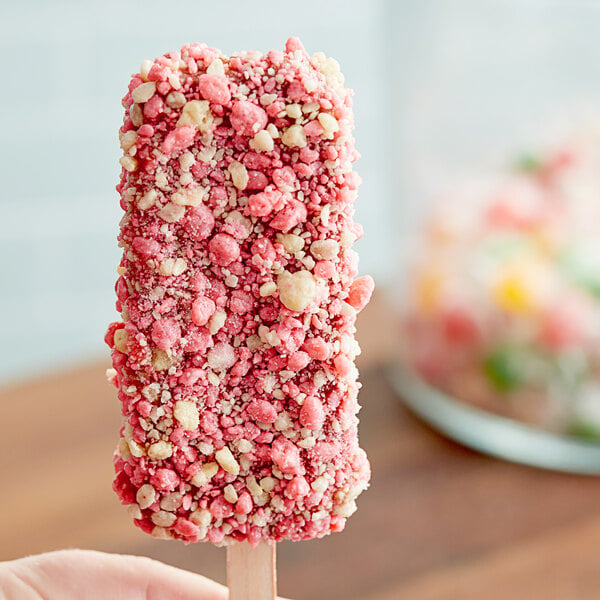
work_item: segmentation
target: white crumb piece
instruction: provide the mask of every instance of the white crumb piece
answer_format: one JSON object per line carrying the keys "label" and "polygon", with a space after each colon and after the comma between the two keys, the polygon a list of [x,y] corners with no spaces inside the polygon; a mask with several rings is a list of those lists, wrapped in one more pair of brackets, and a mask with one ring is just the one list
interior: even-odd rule
{"label": "white crumb piece", "polygon": [[162,460],[171,457],[173,453],[173,448],[172,443],[161,440],[149,446],[148,451],[148,456],[153,460]]}
{"label": "white crumb piece", "polygon": [[357,510],[357,506],[353,499],[349,501],[335,507],[333,512],[337,515],[343,517],[348,518]]}
{"label": "white crumb piece", "polygon": [[138,490],[136,494],[136,500],[138,504],[141,509],[145,509],[154,503],[156,498],[156,494],[155,490],[153,486],[149,484],[143,484]]}
{"label": "white crumb piece", "polygon": [[147,59],[142,61],[140,69],[140,74],[142,78],[143,81],[147,81],[149,72],[153,65],[153,61]]}
{"label": "white crumb piece", "polygon": [[182,170],[187,172],[196,162],[194,155],[189,151],[185,151],[179,158],[179,162]]}
{"label": "white crumb piece", "polygon": [[234,504],[238,499],[238,495],[233,485],[229,484],[223,489],[225,501],[226,499],[228,503]]}
{"label": "white crumb piece", "polygon": [[287,116],[293,119],[297,119],[301,117],[302,115],[302,107],[298,104],[294,103],[286,106],[285,109]]}
{"label": "white crumb piece", "polygon": [[215,58],[210,64],[207,69],[207,74],[219,76],[225,75],[224,65],[220,58]]}
{"label": "white crumb piece", "polygon": [[215,453],[215,457],[220,466],[226,471],[236,476],[239,474],[240,469],[239,465],[228,446],[225,446],[219,450]]}
{"label": "white crumb piece", "polygon": [[177,122],[177,126],[194,126],[199,130],[204,133],[209,131],[213,123],[213,116],[211,111],[209,102],[205,100],[189,100],[183,107],[182,113]]}
{"label": "white crumb piece", "polygon": [[128,131],[120,135],[120,145],[122,149],[126,152],[136,144],[137,138],[137,132],[133,130]]}
{"label": "white crumb piece", "polygon": [[277,128],[273,123],[269,123],[266,127],[266,130],[273,139],[278,139],[279,137],[279,131]]}
{"label": "white crumb piece", "polygon": [[259,289],[259,293],[261,297],[267,297],[273,295],[277,290],[277,284],[273,281],[269,281],[262,284]]}
{"label": "white crumb piece", "polygon": [[269,492],[273,490],[274,489],[277,482],[275,478],[268,476],[263,478],[262,478],[259,483],[260,486],[264,491]]}
{"label": "white crumb piece", "polygon": [[287,252],[293,254],[302,250],[305,244],[304,239],[297,235],[288,233],[286,234],[277,234],[276,238],[278,242],[283,245]]}
{"label": "white crumb piece", "polygon": [[185,207],[177,205],[171,202],[169,202],[158,211],[158,216],[167,222],[170,223],[178,222],[185,214]]}
{"label": "white crumb piece", "polygon": [[222,342],[218,342],[207,352],[207,364],[215,371],[224,371],[230,368],[236,361],[236,355],[234,349],[230,344]]}
{"label": "white crumb piece", "polygon": [[279,290],[281,302],[289,309],[298,312],[304,311],[314,299],[317,290],[313,275],[309,271],[302,270],[291,273],[284,271],[278,276],[277,282],[277,286]]}
{"label": "white crumb piece", "polygon": [[210,462],[204,464],[191,480],[191,483],[197,487],[201,487],[207,484],[217,473],[219,468],[217,462]]}
{"label": "white crumb piece", "polygon": [[199,424],[199,410],[194,401],[186,400],[180,400],[175,403],[173,414],[176,420],[180,423],[184,430],[189,431],[193,431],[197,429]]}
{"label": "white crumb piece", "polygon": [[187,269],[188,265],[186,260],[180,257],[175,260],[173,267],[173,275],[175,276],[179,276],[183,274]]}
{"label": "white crumb piece", "polygon": [[336,240],[328,239],[323,240],[317,240],[312,243],[310,247],[311,254],[318,260],[330,260],[337,257],[339,250],[339,244]]}
{"label": "white crumb piece", "polygon": [[232,179],[233,184],[236,188],[240,190],[244,190],[248,184],[249,178],[246,168],[243,164],[238,161],[234,161],[229,164],[228,169]]}
{"label": "white crumb piece", "polygon": [[151,519],[154,524],[163,527],[169,527],[175,523],[176,519],[176,515],[170,512],[161,510],[152,514]]}
{"label": "white crumb piece", "polygon": [[168,494],[161,499],[160,505],[161,509],[166,511],[173,512],[177,510],[181,506],[182,502],[182,494],[179,492],[173,492]]}
{"label": "white crumb piece", "polygon": [[293,424],[289,415],[286,411],[282,411],[278,416],[278,417],[274,424],[274,428],[278,431],[284,431],[292,427]]}
{"label": "white crumb piece", "polygon": [[134,440],[130,439],[127,443],[128,443],[129,450],[132,456],[139,458],[143,456],[144,456],[144,450],[142,446]]}
{"label": "white crumb piece", "polygon": [[227,317],[226,312],[217,310],[210,318],[208,322],[208,327],[209,331],[212,335],[216,334],[224,325]]}
{"label": "white crumb piece", "polygon": [[172,203],[181,206],[198,206],[204,200],[207,195],[207,189],[201,186],[197,186],[192,188],[187,188],[181,189],[172,194],[170,199]]}
{"label": "white crumb piece", "polygon": [[155,176],[155,185],[160,189],[164,191],[169,188],[169,184],[168,179],[166,173],[161,169],[157,169]]}
{"label": "white crumb piece", "polygon": [[273,103],[276,99],[277,98],[276,94],[270,94],[264,93],[260,98],[260,104],[263,106],[268,106]]}
{"label": "white crumb piece", "polygon": [[121,165],[126,171],[130,172],[134,172],[138,167],[138,161],[134,158],[128,155],[124,155],[126,156],[121,157],[119,161]]}
{"label": "white crumb piece", "polygon": [[339,130],[339,124],[337,120],[331,114],[327,113],[320,113],[318,116],[318,120],[323,128],[326,138],[332,138],[334,133]]}
{"label": "white crumb piece", "polygon": [[186,98],[184,94],[180,92],[176,91],[171,91],[166,97],[166,103],[168,107],[175,108],[179,108],[183,107],[186,103]]}
{"label": "white crumb piece", "polygon": [[311,484],[311,488],[316,492],[322,493],[326,491],[329,486],[329,482],[326,476],[321,475],[314,480]]}
{"label": "white crumb piece", "polygon": [[139,104],[147,102],[156,92],[156,83],[153,81],[149,81],[141,84],[132,91],[131,96],[134,102]]}
{"label": "white crumb piece", "polygon": [[281,140],[283,144],[289,147],[293,147],[302,148],[306,146],[307,142],[306,135],[302,126],[296,124],[287,128],[281,136]]}
{"label": "white crumb piece", "polygon": [[141,519],[142,517],[143,516],[139,506],[136,504],[131,504],[127,506],[127,512],[130,518],[135,520],[136,519]]}
{"label": "white crumb piece", "polygon": [[141,108],[139,104],[133,103],[130,109],[130,116],[132,123],[135,127],[140,127],[143,123],[143,113]]}
{"label": "white crumb piece", "polygon": [[117,375],[117,371],[113,368],[108,368],[105,373],[106,379],[109,384],[111,384],[114,382]]}
{"label": "white crumb piece", "polygon": [[251,148],[257,151],[267,152],[271,152],[274,148],[274,144],[273,139],[268,131],[266,129],[260,131],[250,140],[249,144]]}
{"label": "white crumb piece", "polygon": [[155,189],[152,189],[147,192],[139,199],[137,203],[137,207],[141,210],[146,210],[152,207],[155,203],[158,194]]}
{"label": "white crumb piece", "polygon": [[252,442],[246,439],[242,439],[238,441],[237,445],[238,451],[242,453],[246,453],[251,452],[254,446]]}
{"label": "white crumb piece", "polygon": [[198,509],[190,514],[190,520],[197,525],[203,527],[208,527],[211,522],[213,517],[209,510],[205,509]]}
{"label": "white crumb piece", "polygon": [[116,330],[113,337],[114,343],[115,348],[119,351],[126,354],[127,352],[127,342],[129,338],[129,335],[125,329],[121,328]]}
{"label": "white crumb piece", "polygon": [[307,114],[313,113],[319,109],[319,104],[316,102],[312,102],[310,103],[304,103],[302,106],[302,113]]}
{"label": "white crumb piece", "polygon": [[255,351],[259,349],[262,345],[262,341],[258,335],[254,334],[252,334],[246,338],[246,344],[247,348],[251,351]]}

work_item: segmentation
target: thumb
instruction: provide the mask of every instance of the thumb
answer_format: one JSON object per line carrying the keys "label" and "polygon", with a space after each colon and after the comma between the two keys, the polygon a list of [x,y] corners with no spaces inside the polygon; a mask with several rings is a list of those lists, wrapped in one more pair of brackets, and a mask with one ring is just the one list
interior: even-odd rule
{"label": "thumb", "polygon": [[4,592],[6,599],[33,600],[98,600],[108,598],[115,600],[158,600],[165,598],[176,600],[227,600],[227,588],[203,576],[179,569],[145,557],[110,554],[86,550],[62,550],[6,562],[0,564],[0,592]]}

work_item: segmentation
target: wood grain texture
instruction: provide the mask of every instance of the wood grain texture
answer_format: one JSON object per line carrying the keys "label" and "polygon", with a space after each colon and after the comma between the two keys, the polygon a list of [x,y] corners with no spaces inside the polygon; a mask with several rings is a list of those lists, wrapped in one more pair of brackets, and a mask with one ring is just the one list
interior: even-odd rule
{"label": "wood grain texture", "polygon": [[[374,362],[388,355],[376,348],[391,343],[389,326],[377,310],[373,319],[366,314],[362,323],[364,355],[362,360],[361,443],[368,453],[374,470],[370,489],[359,498],[359,511],[349,519],[345,532],[318,541],[278,544],[278,582],[280,595],[299,600],[405,600],[537,598],[585,600],[597,598],[600,585],[600,478],[545,472],[503,462],[471,452],[439,436],[411,416],[398,401]],[[82,547],[114,552],[142,554],[225,582],[225,551],[206,544],[189,545],[152,539],[134,526],[112,491],[112,454],[121,418],[115,392],[104,381],[105,364],[96,364],[0,390],[3,430],[0,440],[0,516],[3,532],[0,542],[0,560],[58,548]]]}
{"label": "wood grain texture", "polygon": [[276,543],[263,543],[254,548],[244,542],[227,547],[227,585],[229,589],[229,600],[275,600],[277,595],[276,584]]}

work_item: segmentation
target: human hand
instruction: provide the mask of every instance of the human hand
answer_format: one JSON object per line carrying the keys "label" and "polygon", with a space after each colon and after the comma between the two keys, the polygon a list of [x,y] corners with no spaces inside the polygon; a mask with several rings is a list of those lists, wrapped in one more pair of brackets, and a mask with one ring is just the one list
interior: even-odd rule
{"label": "human hand", "polygon": [[227,588],[203,576],[179,569],[145,557],[110,554],[86,550],[62,550],[0,563],[0,599],[5,600],[159,600],[165,598],[172,600],[226,600],[228,596]]}

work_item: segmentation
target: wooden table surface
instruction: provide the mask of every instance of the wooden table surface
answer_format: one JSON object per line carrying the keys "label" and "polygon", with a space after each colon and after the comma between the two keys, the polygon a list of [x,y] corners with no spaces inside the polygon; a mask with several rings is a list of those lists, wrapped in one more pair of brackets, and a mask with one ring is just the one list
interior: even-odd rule
{"label": "wooden table surface", "polygon": [[[510,599],[597,599],[600,592],[600,478],[544,472],[478,455],[438,436],[405,410],[385,381],[379,363],[387,353],[386,323],[380,312],[372,309],[362,321],[363,334],[361,440],[371,459],[373,470],[372,487],[360,497],[359,510],[349,521],[345,531],[317,541],[278,545],[279,593],[294,599],[433,600]],[[225,551],[206,544],[189,545],[155,540],[133,526],[111,490],[112,469],[111,457],[121,417],[115,393],[104,381],[105,364],[94,364],[0,390],[3,432],[0,438],[0,517],[3,529],[0,560],[59,548],[82,547],[113,552],[143,554],[225,581]]]}

